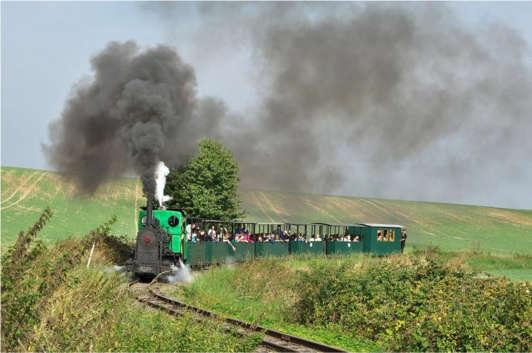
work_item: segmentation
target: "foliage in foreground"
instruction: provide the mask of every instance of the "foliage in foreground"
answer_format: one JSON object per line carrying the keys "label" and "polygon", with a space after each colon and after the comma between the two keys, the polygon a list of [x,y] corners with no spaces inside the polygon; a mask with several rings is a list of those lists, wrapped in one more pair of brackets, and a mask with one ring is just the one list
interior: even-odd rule
{"label": "foliage in foreground", "polygon": [[29,338],[32,327],[39,322],[41,308],[46,307],[49,296],[63,283],[69,271],[80,263],[86,252],[93,243],[101,242],[105,243],[109,229],[115,221],[114,217],[108,222],[100,226],[79,241],[64,241],[52,249],[47,249],[45,245],[36,238],[39,232],[50,218],[52,213],[48,207],[33,226],[26,232],[21,232],[16,241],[8,250],[2,259],[2,292],[1,296],[2,304],[2,348],[12,350]]}
{"label": "foliage in foreground", "polygon": [[532,300],[530,294],[532,287],[529,283],[516,283],[500,278],[477,279],[474,273],[467,272],[455,264],[442,264],[434,254],[419,254],[411,257],[393,257],[359,267],[349,267],[344,264],[330,264],[312,268],[309,272],[301,273],[298,285],[299,298],[294,311],[299,322],[324,325],[333,323],[349,330],[354,330],[363,336],[380,342],[390,350],[439,351],[531,351]]}
{"label": "foliage in foreground", "polygon": [[134,299],[129,297],[125,280],[112,273],[105,273],[95,270],[77,269],[70,274],[65,284],[54,293],[47,308],[43,311],[40,323],[34,330],[31,339],[23,349],[30,351],[108,351],[131,352],[183,352],[214,351],[227,352],[252,350],[260,341],[260,337],[251,336],[243,339],[221,329],[221,323],[210,320],[197,320],[191,315],[186,315],[177,319],[157,311],[147,311],[135,303]]}
{"label": "foliage in foreground", "polygon": [[[364,256],[342,258],[312,259],[291,258],[286,260],[263,260],[228,268],[216,269],[202,275],[191,285],[179,291],[190,301],[244,319],[290,331],[350,350],[379,350],[379,346],[388,351],[530,351],[532,307],[531,283],[518,283],[498,278],[482,278],[467,269],[462,258],[431,252],[423,252],[410,255],[375,258]],[[297,332],[306,327],[311,332]],[[364,339],[378,344],[368,344]],[[356,347],[350,345],[355,341]]]}
{"label": "foliage in foreground", "polygon": [[[241,338],[230,332],[222,331],[220,323],[210,320],[198,321],[187,315],[176,319],[165,314],[145,310],[130,297],[125,278],[111,271],[106,271],[111,263],[120,263],[128,256],[129,248],[121,239],[108,235],[113,219],[81,239],[63,241],[52,247],[47,248],[35,238],[52,214],[48,209],[28,232],[22,233],[2,259],[2,351],[206,351],[252,351],[261,337],[255,336]],[[92,260],[92,268],[86,269],[87,257],[93,243],[96,248]]]}

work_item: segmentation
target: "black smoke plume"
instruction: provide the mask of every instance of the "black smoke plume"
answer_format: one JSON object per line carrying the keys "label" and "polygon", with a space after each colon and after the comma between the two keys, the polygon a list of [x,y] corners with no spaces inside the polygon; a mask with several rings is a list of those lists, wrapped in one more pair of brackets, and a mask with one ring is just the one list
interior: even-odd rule
{"label": "black smoke plume", "polygon": [[[260,93],[256,116],[246,126],[228,131],[223,135],[241,163],[242,181],[246,186],[294,190],[464,202],[530,205],[532,194],[525,201],[521,190],[530,189],[527,185],[532,177],[532,166],[528,154],[532,149],[532,79],[529,47],[519,33],[498,23],[485,23],[475,26],[464,24],[446,4],[318,3],[201,3],[195,8],[202,22],[194,40],[198,52],[251,51],[256,85]],[[143,4],[150,14],[156,13],[171,37],[183,6],[170,3]],[[224,120],[228,125],[235,117],[226,116]]]}
{"label": "black smoke plume", "polygon": [[123,43],[113,42],[91,60],[94,77],[90,82],[81,82],[75,86],[60,119],[50,126],[51,144],[44,148],[51,162],[58,170],[76,181],[82,193],[93,193],[102,182],[131,171],[141,176],[146,194],[153,195],[155,188],[153,175],[156,164],[161,160],[169,160],[179,164],[179,159],[190,153],[189,146],[180,140],[189,141],[186,129],[191,129],[199,104],[195,97],[196,87],[195,75],[191,67],[183,63],[175,51],[169,47],[163,46],[141,51],[133,41]]}
{"label": "black smoke plume", "polygon": [[532,80],[529,47],[517,32],[498,24],[475,27],[466,26],[444,5],[401,4],[271,3],[203,3],[199,5],[175,3],[143,3],[142,7],[159,18],[171,36],[185,6],[193,6],[201,22],[194,36],[194,46],[203,58],[234,51],[251,51],[260,101],[251,118],[234,111],[215,98],[196,99],[194,70],[181,61],[175,51],[163,46],[141,52],[134,43],[111,44],[92,60],[95,77],[92,82],[78,84],[61,118],[52,128],[52,143],[47,149],[52,164],[77,180],[85,191],[92,193],[102,181],[122,174],[130,168],[142,175],[150,175],[155,162],[160,158],[175,168],[189,156],[198,138],[205,136],[215,137],[231,147],[240,163],[242,184],[255,187],[459,202],[522,204],[522,191],[532,177],[532,167],[528,154],[532,149]]}

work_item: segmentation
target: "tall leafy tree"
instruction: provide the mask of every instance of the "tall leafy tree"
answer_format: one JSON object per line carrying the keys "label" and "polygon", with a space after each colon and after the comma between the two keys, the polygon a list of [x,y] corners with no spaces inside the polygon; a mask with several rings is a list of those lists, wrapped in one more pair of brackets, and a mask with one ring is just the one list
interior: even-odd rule
{"label": "tall leafy tree", "polygon": [[165,192],[173,198],[168,204],[174,207],[185,210],[187,214],[196,217],[224,220],[230,220],[242,216],[241,203],[238,195],[239,177],[239,167],[231,151],[213,139],[205,139],[200,141],[197,154],[180,170],[172,170],[168,177]]}

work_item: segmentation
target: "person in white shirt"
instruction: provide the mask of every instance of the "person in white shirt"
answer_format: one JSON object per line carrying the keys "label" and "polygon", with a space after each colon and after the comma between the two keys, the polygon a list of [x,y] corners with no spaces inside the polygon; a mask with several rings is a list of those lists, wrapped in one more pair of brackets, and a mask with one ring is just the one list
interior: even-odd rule
{"label": "person in white shirt", "polygon": [[213,241],[217,241],[217,235],[214,224],[209,230],[208,233],[208,235],[212,242]]}
{"label": "person in white shirt", "polygon": [[192,225],[190,224],[189,223],[186,227],[186,237],[187,241],[190,241],[191,240],[192,230]]}

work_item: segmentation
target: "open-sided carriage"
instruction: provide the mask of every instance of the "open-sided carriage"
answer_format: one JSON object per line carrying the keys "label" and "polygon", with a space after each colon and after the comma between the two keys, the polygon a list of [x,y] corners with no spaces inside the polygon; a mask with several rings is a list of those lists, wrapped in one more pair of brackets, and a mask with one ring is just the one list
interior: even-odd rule
{"label": "open-sided carriage", "polygon": [[[399,225],[387,224],[360,224],[344,225],[320,223],[304,224],[284,223],[245,223],[247,229],[256,231],[252,242],[211,242],[197,243],[187,242],[188,254],[187,263],[193,266],[199,266],[237,262],[266,257],[280,257],[292,255],[331,256],[349,255],[355,253],[366,253],[381,255],[401,252],[400,240],[403,227]],[[239,229],[244,223],[239,223],[233,229]]]}
{"label": "open-sided carriage", "polygon": [[344,225],[321,223],[300,224],[294,223],[261,223],[238,220],[232,221],[209,220],[194,218],[186,218],[180,210],[160,210],[142,209],[139,214],[139,227],[133,269],[136,274],[147,277],[155,275],[183,263],[194,266],[239,262],[267,257],[280,257],[294,255],[321,256],[338,256],[356,253],[367,253],[381,255],[400,252],[403,227],[399,225],[388,224],[362,223]]}

